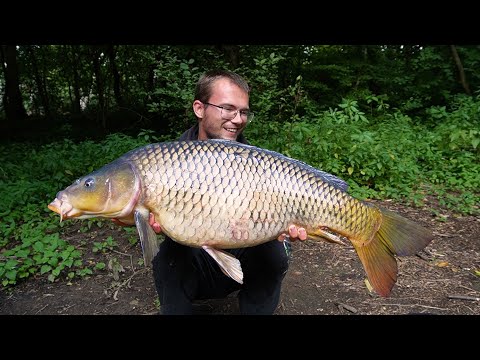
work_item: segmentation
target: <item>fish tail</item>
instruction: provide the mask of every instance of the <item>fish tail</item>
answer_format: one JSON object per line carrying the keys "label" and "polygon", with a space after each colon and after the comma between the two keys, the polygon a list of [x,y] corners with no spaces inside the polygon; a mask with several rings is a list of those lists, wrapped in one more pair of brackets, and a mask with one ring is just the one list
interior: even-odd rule
{"label": "fish tail", "polygon": [[353,243],[353,244],[367,274],[370,283],[377,293],[384,297],[389,295],[397,279],[398,268],[395,256],[404,256],[413,255],[428,245],[433,238],[432,233],[427,229],[399,215],[382,208],[382,221],[378,231],[374,234],[373,239],[364,245]]}

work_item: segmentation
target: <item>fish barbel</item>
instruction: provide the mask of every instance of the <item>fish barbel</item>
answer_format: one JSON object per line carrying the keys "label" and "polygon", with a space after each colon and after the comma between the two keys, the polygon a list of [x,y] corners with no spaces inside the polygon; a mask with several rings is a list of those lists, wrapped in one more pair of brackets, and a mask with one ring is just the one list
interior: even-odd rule
{"label": "fish barbel", "polygon": [[227,140],[210,140],[206,141],[178,141],[150,144],[133,150],[95,171],[79,179],[58,194],[47,207],[60,215],[60,219],[101,217],[118,219],[125,224],[137,226],[146,265],[150,264],[159,249],[159,241],[148,220],[152,215],[165,234],[181,244],[205,249],[217,262],[223,272],[242,284],[243,276],[240,261],[221,249],[248,247],[276,239],[293,224],[307,229],[308,239],[342,243],[341,237],[348,239],[356,250],[372,286],[382,296],[388,296],[396,281],[398,270],[395,256],[411,255],[427,246],[432,239],[431,231],[399,215],[354,198],[347,193],[348,185],[342,180],[305,163],[268,150]]}

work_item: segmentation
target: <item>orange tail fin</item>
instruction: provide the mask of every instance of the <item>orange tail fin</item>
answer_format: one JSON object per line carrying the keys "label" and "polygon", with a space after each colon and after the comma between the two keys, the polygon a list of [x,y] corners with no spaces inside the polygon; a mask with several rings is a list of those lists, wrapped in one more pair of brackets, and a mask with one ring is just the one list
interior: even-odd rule
{"label": "orange tail fin", "polygon": [[367,245],[363,246],[354,246],[358,254],[372,286],[379,295],[386,297],[389,295],[397,279],[398,270],[395,255],[400,256],[414,255],[418,251],[424,248],[429,244],[433,237],[432,233],[427,229],[395,213],[382,209],[382,222],[378,231]]}

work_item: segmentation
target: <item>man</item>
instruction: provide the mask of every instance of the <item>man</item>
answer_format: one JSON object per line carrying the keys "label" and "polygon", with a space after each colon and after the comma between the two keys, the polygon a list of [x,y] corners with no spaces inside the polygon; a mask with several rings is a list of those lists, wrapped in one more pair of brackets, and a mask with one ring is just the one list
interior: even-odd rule
{"label": "man", "polygon": [[[241,314],[273,314],[279,302],[281,284],[288,268],[288,256],[284,242],[287,234],[282,234],[277,241],[272,241],[253,247],[227,250],[240,261],[244,275],[244,285],[239,284],[223,273],[213,258],[202,249],[184,246],[166,237],[152,263],[156,289],[160,300],[162,314],[192,314],[192,301],[203,299],[222,298],[239,289],[239,306]],[[193,140],[225,139],[248,143],[242,133],[253,114],[249,109],[249,86],[245,80],[235,73],[221,70],[207,72],[201,76],[196,87],[193,110],[198,120],[197,124],[182,134],[179,140]],[[305,229],[291,226],[289,230],[290,238],[305,240],[307,236]],[[151,223],[156,232],[162,231],[157,223]]]}

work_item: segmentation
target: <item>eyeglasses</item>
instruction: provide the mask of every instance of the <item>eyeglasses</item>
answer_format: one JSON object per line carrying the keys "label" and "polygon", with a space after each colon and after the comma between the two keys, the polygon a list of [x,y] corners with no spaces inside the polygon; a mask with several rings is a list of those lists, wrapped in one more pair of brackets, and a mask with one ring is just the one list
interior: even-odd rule
{"label": "eyeglasses", "polygon": [[221,109],[221,115],[222,119],[226,120],[230,120],[234,119],[237,115],[237,113],[240,113],[240,116],[242,120],[249,122],[253,120],[254,114],[254,113],[249,110],[237,110],[227,107],[217,105],[206,102],[202,104],[209,105],[210,105],[218,108]]}

